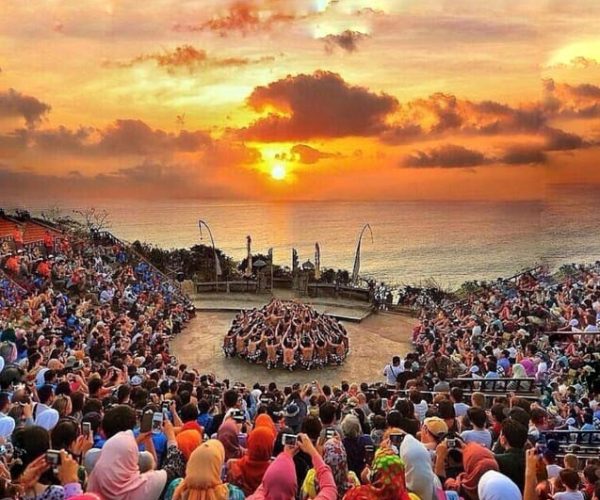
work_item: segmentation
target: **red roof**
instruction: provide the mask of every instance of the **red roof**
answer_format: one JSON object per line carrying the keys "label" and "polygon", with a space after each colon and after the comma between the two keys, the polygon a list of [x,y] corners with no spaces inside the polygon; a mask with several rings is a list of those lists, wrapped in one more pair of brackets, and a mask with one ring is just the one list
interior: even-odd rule
{"label": "red roof", "polygon": [[7,217],[0,217],[0,237],[13,236],[15,224],[18,224],[23,233],[23,240],[24,244],[34,243],[43,241],[46,230],[50,231],[55,237],[63,234],[60,231],[44,225],[32,220],[20,221]]}
{"label": "red roof", "polygon": [[0,217],[0,238],[6,237],[8,236],[12,237],[13,232],[14,228],[14,222],[11,221],[3,217]]}

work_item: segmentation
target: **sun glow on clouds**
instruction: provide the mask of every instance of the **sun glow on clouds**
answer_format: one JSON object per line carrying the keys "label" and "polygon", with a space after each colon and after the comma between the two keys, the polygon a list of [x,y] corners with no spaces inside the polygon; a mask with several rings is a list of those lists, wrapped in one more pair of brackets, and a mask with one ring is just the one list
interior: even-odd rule
{"label": "sun glow on clouds", "polygon": [[591,59],[600,60],[600,39],[596,39],[572,43],[564,46],[553,52],[546,65],[548,67],[564,64],[568,64],[578,57],[583,57]]}

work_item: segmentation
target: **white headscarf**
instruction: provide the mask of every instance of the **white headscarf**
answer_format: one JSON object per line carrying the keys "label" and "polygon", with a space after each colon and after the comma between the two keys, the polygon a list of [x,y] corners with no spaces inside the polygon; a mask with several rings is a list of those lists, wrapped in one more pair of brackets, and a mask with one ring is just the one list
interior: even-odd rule
{"label": "white headscarf", "polygon": [[528,378],[527,374],[523,365],[522,365],[518,363],[514,364],[512,368],[513,374],[512,378]]}
{"label": "white headscarf", "polygon": [[38,414],[35,420],[35,425],[41,426],[48,431],[52,430],[56,425],[59,419],[59,414],[57,410],[49,408]]}
{"label": "white headscarf", "polygon": [[522,500],[522,496],[520,491],[516,484],[506,476],[496,471],[490,470],[481,476],[478,487],[478,495],[480,500]]}
{"label": "white headscarf", "polygon": [[424,445],[410,435],[406,435],[400,447],[400,455],[405,465],[405,475],[407,488],[418,496],[422,500],[436,500],[436,495],[435,489],[442,486],[433,471],[431,455]]}
{"label": "white headscarf", "polygon": [[14,430],[15,426],[15,420],[11,417],[3,414],[0,418],[0,437],[5,439],[9,438]]}

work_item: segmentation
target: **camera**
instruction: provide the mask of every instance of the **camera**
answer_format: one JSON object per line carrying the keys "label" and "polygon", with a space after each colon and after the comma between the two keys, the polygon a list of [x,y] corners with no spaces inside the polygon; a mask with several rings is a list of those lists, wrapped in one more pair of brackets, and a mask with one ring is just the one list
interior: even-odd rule
{"label": "camera", "polygon": [[456,438],[447,438],[447,448],[450,449],[454,449],[457,447],[456,444]]}
{"label": "camera", "polygon": [[243,423],[245,420],[245,416],[242,410],[234,410],[231,414],[232,417],[235,422],[239,423]]}
{"label": "camera", "polygon": [[326,439],[330,439],[334,437],[336,433],[335,429],[331,428],[329,428],[325,430],[325,435]]}
{"label": "camera", "polygon": [[399,448],[402,443],[405,436],[405,434],[401,433],[392,433],[389,435],[390,443],[395,447]]}
{"label": "camera", "polygon": [[382,411],[386,411],[388,406],[388,399],[386,398],[381,398],[381,409]]}
{"label": "camera", "polygon": [[54,468],[60,466],[61,462],[61,454],[59,450],[50,450],[52,449],[46,451],[46,460],[49,465]]}
{"label": "camera", "polygon": [[282,443],[284,446],[288,446],[295,447],[297,444],[298,438],[296,435],[292,434],[283,434],[282,437]]}

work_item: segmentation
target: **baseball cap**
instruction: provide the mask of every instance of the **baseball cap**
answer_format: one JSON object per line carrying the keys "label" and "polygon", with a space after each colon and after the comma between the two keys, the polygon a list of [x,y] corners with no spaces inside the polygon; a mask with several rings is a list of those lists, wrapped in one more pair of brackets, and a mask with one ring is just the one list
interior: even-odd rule
{"label": "baseball cap", "polygon": [[424,427],[433,435],[437,438],[441,438],[448,433],[448,427],[445,421],[438,417],[429,417],[424,420]]}

